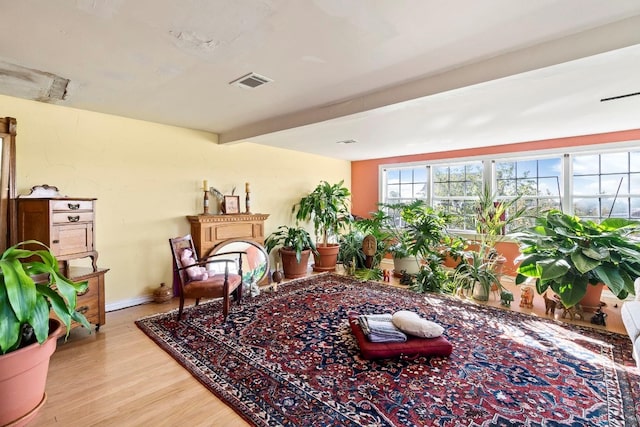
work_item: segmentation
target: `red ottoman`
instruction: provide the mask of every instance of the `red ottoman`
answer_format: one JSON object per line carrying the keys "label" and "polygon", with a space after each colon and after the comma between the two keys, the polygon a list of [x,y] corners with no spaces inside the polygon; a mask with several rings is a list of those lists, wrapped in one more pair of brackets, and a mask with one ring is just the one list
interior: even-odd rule
{"label": "red ottoman", "polygon": [[421,338],[408,335],[407,342],[376,343],[369,341],[363,332],[357,319],[357,315],[350,315],[349,318],[350,327],[358,343],[363,358],[371,360],[371,359],[394,358],[402,355],[409,356],[449,356],[452,352],[452,344],[443,336],[435,338]]}

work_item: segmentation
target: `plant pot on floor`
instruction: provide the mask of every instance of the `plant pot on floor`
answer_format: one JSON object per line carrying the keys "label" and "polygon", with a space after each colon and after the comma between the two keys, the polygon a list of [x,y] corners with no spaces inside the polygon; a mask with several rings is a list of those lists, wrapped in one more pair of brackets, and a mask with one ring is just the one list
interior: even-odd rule
{"label": "plant pot on floor", "polygon": [[602,292],[604,288],[604,283],[598,283],[594,285],[587,285],[587,289],[584,297],[580,300],[580,304],[583,310],[589,312],[594,312],[600,307],[601,297]]}
{"label": "plant pot on floor", "polygon": [[282,266],[285,278],[290,279],[303,277],[307,275],[309,257],[311,253],[311,249],[303,250],[301,253],[300,263],[296,257],[296,251],[281,248],[279,250],[282,263]]}
{"label": "plant pot on floor", "polygon": [[314,254],[314,263],[313,270],[317,272],[331,271],[335,271],[336,266],[340,247],[338,244],[317,244],[316,247],[318,254]]}
{"label": "plant pot on floor", "polygon": [[410,257],[395,258],[393,259],[394,265],[394,277],[402,277],[402,271],[404,271],[408,274],[415,275],[420,271],[420,265],[418,259],[414,256],[408,256]]}
{"label": "plant pot on floor", "polygon": [[45,388],[50,357],[56,349],[57,339],[63,332],[63,326],[58,320],[50,319],[49,324],[50,331],[49,338],[42,344],[35,343],[21,349],[0,356],[0,405],[2,409],[0,413],[0,425],[23,426],[33,419],[46,399]]}

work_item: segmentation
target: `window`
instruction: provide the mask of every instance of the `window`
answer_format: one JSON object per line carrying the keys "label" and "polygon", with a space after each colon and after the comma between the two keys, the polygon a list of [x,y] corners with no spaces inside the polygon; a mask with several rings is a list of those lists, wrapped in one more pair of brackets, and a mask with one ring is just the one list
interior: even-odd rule
{"label": "window", "polygon": [[433,166],[433,196],[430,204],[435,208],[441,208],[446,212],[454,214],[451,227],[456,229],[469,230],[475,228],[474,200],[476,199],[482,186],[483,178],[483,165],[481,161],[455,165],[441,165]]}
{"label": "window", "polygon": [[[496,193],[498,198],[510,199],[519,195],[521,197],[513,210],[526,206],[538,212],[553,208],[561,209],[561,190],[563,163],[561,157],[500,161],[495,161]],[[533,225],[534,218],[527,218],[520,222],[517,226]]]}
{"label": "window", "polygon": [[408,167],[390,168],[386,170],[386,181],[384,203],[394,204],[397,203],[407,203],[417,199],[427,199],[428,182],[427,179],[427,165],[421,165],[416,167]]}
{"label": "window", "polygon": [[513,156],[495,159],[485,158],[470,161],[445,163],[441,161],[421,164],[387,165],[381,168],[381,203],[407,203],[417,199],[424,199],[432,206],[454,214],[455,222],[451,224],[452,228],[470,231],[475,231],[475,214],[473,205],[483,185],[488,185],[497,198],[510,199],[517,195],[521,197],[518,208],[524,205],[543,211],[552,208],[598,221],[608,217],[616,217],[640,220],[640,151],[630,151],[629,148],[637,149],[638,141],[618,144],[612,149],[608,144],[607,151],[597,148],[598,152],[588,152],[586,148],[576,153],[563,153],[559,150],[537,155]]}
{"label": "window", "polygon": [[610,217],[640,219],[640,152],[611,152],[613,153],[574,155],[572,165],[573,173],[572,177],[573,197],[572,202],[573,212],[580,217],[592,219],[598,221]]}

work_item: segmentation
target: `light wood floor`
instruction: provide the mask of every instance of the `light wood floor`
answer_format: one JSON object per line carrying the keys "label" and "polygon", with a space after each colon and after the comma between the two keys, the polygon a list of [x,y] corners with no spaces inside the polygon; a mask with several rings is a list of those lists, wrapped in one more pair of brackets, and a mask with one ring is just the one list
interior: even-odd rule
{"label": "light wood floor", "polygon": [[[175,297],[169,304],[147,304],[108,313],[106,323],[99,332],[90,334],[81,329],[74,330],[67,342],[60,342],[51,360],[47,386],[48,400],[30,426],[40,426],[244,426],[249,425],[219,400],[136,327],[134,320],[149,314],[167,311],[177,306]],[[620,319],[620,302],[616,300],[606,300],[607,329],[624,333],[624,328]],[[511,309],[526,311],[534,315],[545,317],[542,297],[536,296],[533,310],[519,308],[518,289],[506,281],[505,285],[514,290],[515,300]],[[499,306],[499,302],[490,298],[489,304]],[[577,323],[591,326],[587,315],[587,321]]]}

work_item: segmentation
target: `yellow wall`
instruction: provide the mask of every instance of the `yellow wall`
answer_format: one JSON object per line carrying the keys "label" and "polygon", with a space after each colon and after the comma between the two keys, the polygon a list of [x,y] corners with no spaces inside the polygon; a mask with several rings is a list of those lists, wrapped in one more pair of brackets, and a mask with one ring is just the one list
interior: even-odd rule
{"label": "yellow wall", "polygon": [[[291,223],[290,211],[293,204],[323,180],[333,183],[343,179],[350,188],[350,162],[252,144],[217,145],[217,135],[209,133],[35,102],[0,95],[0,115],[17,118],[17,194],[26,194],[32,186],[44,184],[55,185],[68,197],[97,197],[96,220],[96,243],[99,254],[98,265],[111,269],[106,278],[106,305],[117,306],[146,297],[162,282],[170,284],[172,280],[169,238],[188,233],[190,229],[186,216],[202,212],[202,180],[207,179],[210,185],[229,195],[235,185],[244,209],[244,182],[251,182],[251,211],[271,214],[265,225],[266,235],[281,225]],[[84,266],[88,259],[71,263]]]}

